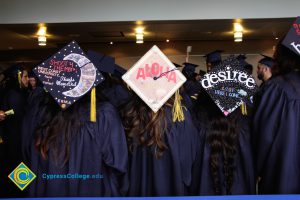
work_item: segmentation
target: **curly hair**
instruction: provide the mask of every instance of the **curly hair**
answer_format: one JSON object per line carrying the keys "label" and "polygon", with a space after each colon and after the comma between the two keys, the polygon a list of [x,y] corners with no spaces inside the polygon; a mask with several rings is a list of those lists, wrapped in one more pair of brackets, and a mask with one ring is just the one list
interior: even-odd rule
{"label": "curly hair", "polygon": [[163,139],[163,135],[167,130],[167,125],[166,110],[165,112],[166,107],[172,107],[170,101],[163,106],[156,114],[142,101],[141,101],[137,95],[133,95],[131,100],[122,108],[120,112],[127,139],[128,147],[129,151],[133,152],[136,146],[141,145],[147,147],[154,147],[154,154],[156,158],[160,158],[163,154],[163,152],[168,148]]}

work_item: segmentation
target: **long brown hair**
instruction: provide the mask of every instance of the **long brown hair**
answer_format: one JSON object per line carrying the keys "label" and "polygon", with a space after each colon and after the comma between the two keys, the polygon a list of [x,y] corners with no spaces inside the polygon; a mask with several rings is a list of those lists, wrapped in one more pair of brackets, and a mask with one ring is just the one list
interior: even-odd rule
{"label": "long brown hair", "polygon": [[[56,165],[62,167],[68,162],[70,155],[70,147],[72,139],[80,130],[83,124],[81,118],[83,113],[89,112],[90,100],[90,95],[87,94],[64,111],[60,109],[60,108],[54,100],[49,94],[45,94],[43,98],[39,103],[38,110],[39,110],[40,122],[37,127],[35,132],[36,134],[35,142],[35,146],[38,151],[43,159],[48,159],[50,150],[53,156],[53,159]],[[98,88],[97,93],[97,103],[105,100],[100,90]]]}
{"label": "long brown hair", "polygon": [[200,97],[197,101],[195,108],[195,112],[193,113],[195,122],[196,125],[206,130],[206,140],[209,146],[210,151],[209,160],[210,171],[211,179],[213,183],[213,189],[216,195],[222,194],[222,184],[220,176],[220,172],[224,174],[225,180],[225,186],[226,194],[232,194],[232,188],[234,177],[234,173],[236,169],[235,161],[238,148],[239,133],[240,131],[239,119],[241,119],[241,114],[240,109],[237,109],[232,113],[228,116],[226,118],[209,96],[207,92],[204,91],[198,95]]}
{"label": "long brown hair", "polygon": [[154,148],[154,154],[156,158],[160,158],[163,154],[163,152],[168,148],[163,139],[164,135],[163,135],[167,130],[167,124],[168,124],[166,116],[166,107],[172,107],[172,99],[167,102],[157,113],[154,113],[137,95],[133,94],[131,99],[121,110],[121,116],[127,139],[129,151],[133,152],[136,146],[140,145],[151,148]]}

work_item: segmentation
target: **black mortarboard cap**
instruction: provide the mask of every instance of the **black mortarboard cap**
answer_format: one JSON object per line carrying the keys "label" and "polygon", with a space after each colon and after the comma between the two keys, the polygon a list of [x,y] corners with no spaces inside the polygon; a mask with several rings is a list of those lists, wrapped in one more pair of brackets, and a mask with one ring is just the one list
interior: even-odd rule
{"label": "black mortarboard cap", "polygon": [[195,69],[198,65],[191,63],[186,62],[182,64],[184,65],[183,71],[190,72],[195,72]]}
{"label": "black mortarboard cap", "polygon": [[62,109],[66,109],[75,102],[91,90],[96,85],[104,80],[102,75],[91,61],[86,55],[78,44],[74,41],[73,41],[61,49],[56,53],[33,69],[34,73],[36,74],[43,84],[46,90],[54,97],[55,101],[59,104]]}
{"label": "black mortarboard cap", "polygon": [[260,63],[270,68],[272,68],[275,64],[275,63],[274,59],[268,56],[261,54],[264,58],[261,59],[261,61],[260,59],[258,63]]}
{"label": "black mortarboard cap", "polygon": [[207,72],[203,70],[199,70],[199,74],[201,77],[205,75],[206,73]]}
{"label": "black mortarboard cap", "polygon": [[173,64],[174,64],[176,68],[181,68],[183,66],[173,62]]}
{"label": "black mortarboard cap", "polygon": [[87,53],[88,58],[92,61],[99,71],[108,73],[113,74],[115,69],[115,59],[113,57],[107,56],[103,54],[97,52],[91,51],[89,50]]}
{"label": "black mortarboard cap", "polygon": [[290,29],[282,42],[282,44],[288,48],[299,56],[300,56],[300,17],[297,17],[295,21]]}
{"label": "black mortarboard cap", "polygon": [[223,51],[221,50],[217,50],[213,51],[205,55],[204,57],[206,57],[206,62],[209,63],[215,62],[222,61],[221,54]]}
{"label": "black mortarboard cap", "polygon": [[202,86],[210,96],[221,111],[226,117],[228,115],[240,106],[244,100],[248,99],[256,92],[257,86],[254,79],[252,75],[247,73],[240,63],[234,56],[230,56],[225,60],[215,67],[200,80]]}
{"label": "black mortarboard cap", "polygon": [[22,64],[16,64],[6,69],[2,74],[6,77],[17,77],[17,75],[18,73],[23,71],[24,70],[24,66],[23,68]]}
{"label": "black mortarboard cap", "polygon": [[113,74],[119,78],[121,78],[127,71],[127,70],[116,64],[114,66],[114,73]]}

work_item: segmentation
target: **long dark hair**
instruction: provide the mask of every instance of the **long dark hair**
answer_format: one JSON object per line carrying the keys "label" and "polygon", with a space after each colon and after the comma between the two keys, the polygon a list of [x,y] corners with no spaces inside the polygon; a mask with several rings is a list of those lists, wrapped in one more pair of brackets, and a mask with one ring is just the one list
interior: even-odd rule
{"label": "long dark hair", "polygon": [[[64,111],[61,109],[50,95],[51,94],[46,93],[41,101],[40,101],[38,106],[40,122],[37,127],[35,134],[36,134],[35,145],[36,148],[41,155],[43,159],[48,159],[49,155],[49,151],[51,150],[55,164],[60,167],[63,167],[68,162],[70,154],[70,146],[72,139],[80,130],[83,124],[80,118],[83,113],[89,112],[90,100],[90,96],[91,95],[87,94]],[[97,93],[97,103],[104,100],[100,90],[98,88]]]}
{"label": "long dark hair", "polygon": [[[210,152],[209,160],[210,172],[211,177],[213,184],[213,188],[216,195],[222,194],[222,186],[220,175],[219,173],[223,172],[225,179],[225,184],[226,194],[231,194],[234,177],[234,173],[236,168],[235,164],[236,156],[238,146],[239,133],[240,129],[238,121],[241,116],[240,110],[238,109],[226,117],[223,114],[211,99],[208,94],[204,90],[198,95],[198,100],[196,104],[194,116],[195,116],[195,124],[202,128],[206,129],[206,140],[209,146]],[[223,166],[221,165],[221,161],[223,161]]]}
{"label": "long dark hair", "polygon": [[166,107],[172,107],[172,98],[156,113],[153,112],[137,95],[133,94],[131,100],[126,104],[124,106],[120,113],[121,115],[122,121],[125,128],[125,132],[127,137],[129,151],[133,153],[135,146],[142,145],[154,149],[154,154],[156,158],[160,158],[163,154],[163,152],[168,148],[164,141],[163,136],[167,129]]}
{"label": "long dark hair", "polygon": [[274,66],[274,70],[272,70],[272,73],[275,75],[285,74],[290,72],[293,71],[299,71],[300,69],[300,56],[293,52],[289,49],[283,45],[281,44],[283,39],[277,44],[276,49],[275,53],[274,51],[274,56],[273,56],[276,62],[276,65]]}

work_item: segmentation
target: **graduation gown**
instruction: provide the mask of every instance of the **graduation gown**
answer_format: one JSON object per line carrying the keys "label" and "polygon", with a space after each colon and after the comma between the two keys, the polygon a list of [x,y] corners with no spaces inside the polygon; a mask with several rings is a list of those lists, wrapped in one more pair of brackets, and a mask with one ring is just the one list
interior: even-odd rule
{"label": "graduation gown", "polygon": [[[235,168],[233,182],[231,191],[232,195],[236,195],[255,194],[255,178],[253,158],[251,138],[251,133],[249,121],[246,117],[242,117],[238,122],[240,125],[240,130],[235,159]],[[197,126],[198,131],[200,139],[200,144],[197,150],[197,159],[193,168],[193,181],[191,189],[191,195],[215,195],[213,184],[210,171],[210,148],[209,144],[207,140],[208,134],[206,126],[210,122],[194,122]],[[223,168],[224,163],[223,159],[219,159],[219,164],[220,168],[219,172],[221,187],[221,194],[224,195],[226,194],[225,182],[224,184],[225,178]]]}
{"label": "graduation gown", "polygon": [[[4,177],[0,184],[0,186],[3,190],[3,192],[0,196],[4,193],[4,196],[9,197],[22,197],[21,191],[6,177],[22,162],[21,139],[22,121],[26,111],[27,105],[27,90],[15,89],[9,89],[4,95],[2,104],[0,109],[6,111],[13,109],[14,110],[14,114],[6,117],[6,119],[0,123],[1,128],[0,129],[1,135],[3,139],[3,144],[1,144],[1,149],[4,150],[2,158],[0,169],[0,177]],[[4,186],[1,185],[4,184]]]}
{"label": "graduation gown", "polygon": [[165,150],[160,158],[155,158],[153,148],[137,145],[129,155],[130,163],[130,179],[129,196],[165,196],[186,195],[188,188],[191,184],[192,174],[192,166],[195,160],[197,140],[197,132],[192,122],[191,117],[188,111],[185,112],[185,118],[184,122],[179,122],[173,123],[171,120],[171,109],[166,109],[166,115],[168,122],[168,131],[163,134],[164,141],[168,149]]}
{"label": "graduation gown", "polygon": [[[46,160],[42,159],[40,154],[38,154],[34,146],[34,141],[33,137],[29,150],[25,150],[31,154],[26,156],[29,160],[28,164],[31,170],[36,174],[37,178],[29,186],[29,196],[34,197],[69,197],[84,196],[88,197],[97,196],[123,196],[127,193],[128,185],[127,169],[128,167],[128,156],[127,147],[124,130],[118,115],[114,107],[108,103],[97,103],[97,122],[93,123],[89,121],[89,108],[85,108],[80,110],[81,121],[83,124],[79,131],[75,134],[70,143],[70,156],[66,165],[62,167],[54,162],[53,157],[53,153],[50,148],[48,159]],[[47,175],[74,175],[90,175],[89,179],[77,178],[72,179],[66,178],[47,179]],[[60,150],[64,149],[63,144]]]}
{"label": "graduation gown", "polygon": [[259,185],[259,193],[264,194],[275,194],[282,193],[286,194],[293,193],[300,193],[300,72],[292,72],[285,75],[275,77],[267,82],[260,93],[260,102],[256,110],[254,121],[254,127],[256,158],[256,166],[258,174],[261,178]]}

